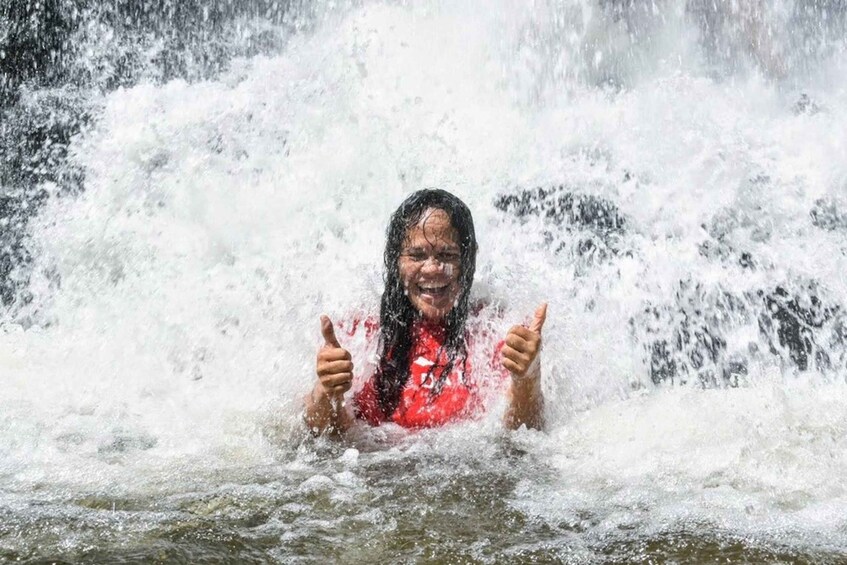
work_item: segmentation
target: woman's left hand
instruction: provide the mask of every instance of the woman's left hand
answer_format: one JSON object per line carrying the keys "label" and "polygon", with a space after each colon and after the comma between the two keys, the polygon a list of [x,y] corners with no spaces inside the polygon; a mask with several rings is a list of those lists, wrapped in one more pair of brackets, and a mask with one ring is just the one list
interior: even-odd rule
{"label": "woman's left hand", "polygon": [[522,381],[529,379],[537,379],[540,375],[540,353],[542,341],[541,333],[546,317],[547,303],[543,303],[536,310],[532,321],[528,327],[520,325],[512,327],[506,337],[502,353],[504,367],[509,370],[514,380]]}

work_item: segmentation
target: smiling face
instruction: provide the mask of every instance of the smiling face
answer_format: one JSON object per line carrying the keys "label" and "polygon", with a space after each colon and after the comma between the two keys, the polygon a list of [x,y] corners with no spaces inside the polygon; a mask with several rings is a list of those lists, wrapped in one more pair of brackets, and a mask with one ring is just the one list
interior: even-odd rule
{"label": "smiling face", "polygon": [[399,270],[401,279],[408,297],[413,306],[426,320],[438,322],[442,321],[454,306],[460,291],[461,256],[458,233],[452,225],[449,216],[443,210],[430,208],[424,211],[419,221],[407,230],[406,236],[399,258]]}

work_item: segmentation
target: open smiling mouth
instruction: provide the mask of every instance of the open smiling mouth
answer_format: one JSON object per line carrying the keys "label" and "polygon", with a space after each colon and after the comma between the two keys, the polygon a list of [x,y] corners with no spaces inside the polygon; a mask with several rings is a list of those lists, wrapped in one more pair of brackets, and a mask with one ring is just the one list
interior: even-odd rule
{"label": "open smiling mouth", "polygon": [[432,300],[437,300],[446,297],[449,292],[449,284],[438,285],[430,284],[418,285],[418,288],[422,297]]}

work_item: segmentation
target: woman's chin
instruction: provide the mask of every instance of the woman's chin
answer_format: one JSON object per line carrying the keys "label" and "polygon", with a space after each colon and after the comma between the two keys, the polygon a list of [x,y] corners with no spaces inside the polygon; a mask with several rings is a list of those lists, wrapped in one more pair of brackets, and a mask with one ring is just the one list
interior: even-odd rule
{"label": "woman's chin", "polygon": [[421,301],[417,304],[415,304],[416,308],[424,320],[431,322],[442,322],[447,316],[452,308],[452,304],[446,304],[442,305],[429,303]]}

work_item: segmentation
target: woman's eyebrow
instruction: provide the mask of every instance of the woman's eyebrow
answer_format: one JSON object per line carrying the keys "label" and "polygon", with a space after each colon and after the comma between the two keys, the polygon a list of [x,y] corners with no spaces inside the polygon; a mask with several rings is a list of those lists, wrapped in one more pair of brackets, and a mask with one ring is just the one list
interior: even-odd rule
{"label": "woman's eyebrow", "polygon": [[430,249],[432,249],[437,252],[460,252],[460,247],[454,244],[452,245],[434,245],[420,246],[420,245],[404,247],[401,249],[401,253],[425,252]]}

